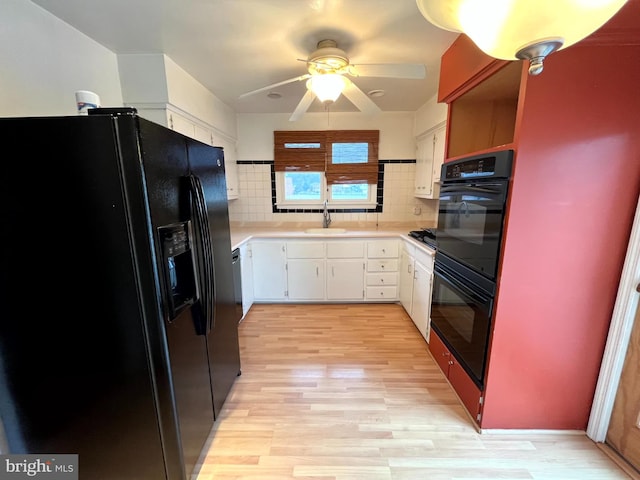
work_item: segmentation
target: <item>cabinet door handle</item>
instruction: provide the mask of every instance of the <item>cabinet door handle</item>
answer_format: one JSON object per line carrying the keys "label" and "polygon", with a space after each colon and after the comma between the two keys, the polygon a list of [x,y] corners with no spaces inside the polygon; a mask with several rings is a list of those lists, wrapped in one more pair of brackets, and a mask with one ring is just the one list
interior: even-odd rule
{"label": "cabinet door handle", "polygon": [[334,267],[332,265],[332,276],[335,277]]}
{"label": "cabinet door handle", "polygon": [[316,275],[318,278],[319,274],[319,267],[316,267]]}

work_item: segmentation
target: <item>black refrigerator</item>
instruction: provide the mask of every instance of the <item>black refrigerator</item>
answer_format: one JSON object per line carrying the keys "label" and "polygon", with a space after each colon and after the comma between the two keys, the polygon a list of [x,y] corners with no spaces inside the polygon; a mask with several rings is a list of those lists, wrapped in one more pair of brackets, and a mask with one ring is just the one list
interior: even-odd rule
{"label": "black refrigerator", "polygon": [[78,454],[79,479],[186,479],[197,473],[197,463],[219,412],[240,371],[240,365],[223,149],[203,144],[138,116],[135,109],[93,109],[87,116],[0,118],[0,135],[4,149],[1,188],[2,243],[0,345],[0,453],[31,454]]}

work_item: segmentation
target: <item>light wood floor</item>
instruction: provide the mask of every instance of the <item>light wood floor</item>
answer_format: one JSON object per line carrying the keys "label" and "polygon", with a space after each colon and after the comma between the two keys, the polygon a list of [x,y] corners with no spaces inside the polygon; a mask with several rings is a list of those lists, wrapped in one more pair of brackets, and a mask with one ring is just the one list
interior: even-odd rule
{"label": "light wood floor", "polygon": [[628,476],[584,434],[480,434],[475,430],[454,393],[429,355],[426,344],[400,305],[288,305],[254,305],[239,327],[241,348],[242,374],[237,380],[214,427],[197,480],[259,479],[386,480],[390,479],[443,480],[535,479],[554,480],[630,480]]}

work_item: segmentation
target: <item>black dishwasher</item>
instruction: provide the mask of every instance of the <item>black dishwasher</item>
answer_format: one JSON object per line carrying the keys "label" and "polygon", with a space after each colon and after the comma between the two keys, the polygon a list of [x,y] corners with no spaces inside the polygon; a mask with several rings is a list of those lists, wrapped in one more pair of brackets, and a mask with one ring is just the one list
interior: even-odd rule
{"label": "black dishwasher", "polygon": [[241,262],[240,251],[238,247],[232,251],[232,258],[233,274],[234,286],[235,308],[236,316],[238,323],[242,320],[243,315],[242,298],[241,268]]}

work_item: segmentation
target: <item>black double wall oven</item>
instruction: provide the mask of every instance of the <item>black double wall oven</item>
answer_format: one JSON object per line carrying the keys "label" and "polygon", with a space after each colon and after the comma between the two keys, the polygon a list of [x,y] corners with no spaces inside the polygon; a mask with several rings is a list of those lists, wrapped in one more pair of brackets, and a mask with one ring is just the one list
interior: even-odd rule
{"label": "black double wall oven", "polygon": [[483,389],[489,339],[492,323],[494,302],[508,194],[513,160],[513,150],[502,150],[495,152],[472,156],[446,163],[442,167],[442,180],[439,199],[438,223],[436,231],[437,247],[435,259],[431,314],[431,326],[459,363],[479,388]]}

